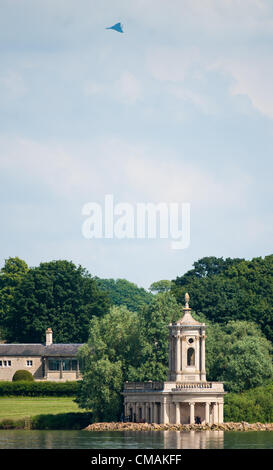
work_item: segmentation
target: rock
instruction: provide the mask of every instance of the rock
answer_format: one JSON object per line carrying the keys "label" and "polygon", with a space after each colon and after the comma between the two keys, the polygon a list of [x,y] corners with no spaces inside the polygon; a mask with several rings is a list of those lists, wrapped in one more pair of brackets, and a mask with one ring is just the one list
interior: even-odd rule
{"label": "rock", "polygon": [[207,424],[203,425],[189,424],[168,424],[146,423],[120,422],[107,422],[93,423],[86,427],[85,430],[98,432],[103,431],[148,431],[153,430],[155,431],[168,430],[186,432],[193,430],[197,431],[210,430],[237,431],[273,431],[273,423],[249,423],[243,421],[239,423],[230,422],[219,424]]}

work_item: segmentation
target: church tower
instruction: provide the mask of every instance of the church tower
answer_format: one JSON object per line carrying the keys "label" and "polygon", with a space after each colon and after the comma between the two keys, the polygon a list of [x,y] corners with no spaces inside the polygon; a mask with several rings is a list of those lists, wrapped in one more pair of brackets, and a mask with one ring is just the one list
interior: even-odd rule
{"label": "church tower", "polygon": [[182,318],[176,322],[169,324],[169,376],[167,381],[129,382],[124,383],[124,415],[129,421],[156,423],[191,424],[216,424],[223,423],[224,417],[224,387],[222,382],[207,382],[205,366],[205,336],[206,325],[194,319],[189,306],[189,296],[186,292]]}
{"label": "church tower", "polygon": [[185,293],[185,301],[184,314],[182,318],[176,322],[169,324],[169,380],[177,382],[206,382],[205,359],[205,331],[206,325],[195,320],[191,314],[191,309],[189,306],[189,294]]}

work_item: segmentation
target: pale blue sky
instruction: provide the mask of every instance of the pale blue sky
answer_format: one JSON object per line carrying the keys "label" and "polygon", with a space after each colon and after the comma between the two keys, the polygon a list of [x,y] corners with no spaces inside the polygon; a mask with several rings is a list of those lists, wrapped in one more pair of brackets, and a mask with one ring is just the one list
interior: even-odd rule
{"label": "pale blue sky", "polygon": [[[8,256],[20,256],[31,266],[53,259],[68,259],[87,268],[93,275],[127,279],[145,287],[160,279],[172,279],[190,269],[194,261],[205,256],[241,257],[250,258],[272,253],[272,242],[273,46],[273,1],[267,0],[139,0],[132,1],[95,0],[2,0],[0,23],[0,93],[1,265]],[[188,249],[178,251],[170,249],[170,240],[85,240],[81,233],[83,204],[89,201],[102,202],[105,194],[113,194],[116,202],[189,202],[191,206],[191,243]],[[125,35],[104,29],[118,21],[125,25]]]}

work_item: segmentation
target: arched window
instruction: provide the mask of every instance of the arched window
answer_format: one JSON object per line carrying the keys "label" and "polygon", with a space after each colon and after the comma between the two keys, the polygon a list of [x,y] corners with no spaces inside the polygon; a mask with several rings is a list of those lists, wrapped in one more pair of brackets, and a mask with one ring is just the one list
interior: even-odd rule
{"label": "arched window", "polygon": [[187,366],[194,366],[195,362],[195,352],[194,348],[189,348],[187,352]]}

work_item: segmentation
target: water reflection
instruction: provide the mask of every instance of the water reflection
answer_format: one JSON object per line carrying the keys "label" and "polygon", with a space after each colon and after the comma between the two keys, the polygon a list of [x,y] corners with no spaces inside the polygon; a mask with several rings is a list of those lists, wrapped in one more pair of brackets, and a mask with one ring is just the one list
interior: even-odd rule
{"label": "water reflection", "polygon": [[239,448],[243,449],[258,448],[262,449],[273,448],[273,432],[250,432],[198,431],[183,432],[175,431],[119,432],[58,431],[48,431],[0,430],[0,449],[93,449],[199,449],[230,449]]}
{"label": "water reflection", "polygon": [[224,447],[224,431],[209,431],[194,431],[185,432],[173,431],[164,431],[164,448],[183,449],[220,449]]}

